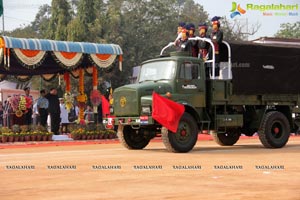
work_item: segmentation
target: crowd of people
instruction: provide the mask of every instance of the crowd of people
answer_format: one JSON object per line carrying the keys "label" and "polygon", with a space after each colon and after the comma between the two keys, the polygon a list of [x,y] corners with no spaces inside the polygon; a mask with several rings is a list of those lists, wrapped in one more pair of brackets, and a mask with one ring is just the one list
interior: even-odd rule
{"label": "crowd of people", "polygon": [[[201,58],[204,60],[211,59],[212,57],[212,49],[210,45],[206,41],[198,40],[190,40],[188,39],[196,37],[195,32],[195,24],[191,23],[180,22],[177,29],[177,37],[174,42],[179,51],[183,51],[190,52],[191,56]],[[215,76],[219,76],[220,67],[219,66],[220,59],[219,56],[220,45],[223,40],[223,33],[220,29],[220,24],[219,20],[222,18],[216,16],[211,19],[212,30],[210,34],[208,34],[208,25],[205,23],[199,23],[198,28],[200,38],[210,38],[213,43],[215,51]]]}
{"label": "crowd of people", "polygon": [[[0,101],[0,127],[3,126],[11,128],[14,124],[23,125],[40,125],[45,127],[56,135],[69,133],[68,125],[78,119],[79,109],[75,103],[70,110],[67,110],[64,98],[59,98],[57,94],[57,88],[51,88],[47,94],[45,89],[40,90],[40,97],[34,100],[30,93],[30,88],[26,87],[22,96],[30,98],[32,103],[26,109],[21,116],[17,116],[16,111],[13,109],[11,95],[3,102]],[[89,122],[95,122],[94,113],[91,106],[87,104],[85,112],[85,120]],[[97,123],[102,123],[102,117],[98,117]]]}

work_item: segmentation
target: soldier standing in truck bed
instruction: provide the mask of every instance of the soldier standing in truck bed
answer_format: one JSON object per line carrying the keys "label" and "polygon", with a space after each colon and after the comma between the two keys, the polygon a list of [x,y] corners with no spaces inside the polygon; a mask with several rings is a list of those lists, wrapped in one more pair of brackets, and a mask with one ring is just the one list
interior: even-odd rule
{"label": "soldier standing in truck bed", "polygon": [[212,32],[210,36],[211,39],[214,45],[215,51],[215,76],[219,76],[220,66],[219,62],[220,62],[219,54],[220,46],[223,40],[223,33],[220,29],[220,24],[219,20],[221,17],[216,16],[211,19],[212,23]]}
{"label": "soldier standing in truck bed", "polygon": [[[193,57],[198,57],[198,41],[196,40],[191,40],[189,41],[191,44],[191,51],[192,51],[191,53]],[[188,29],[189,37],[190,38],[194,38],[195,36],[195,25],[193,23],[189,23],[187,29]]]}

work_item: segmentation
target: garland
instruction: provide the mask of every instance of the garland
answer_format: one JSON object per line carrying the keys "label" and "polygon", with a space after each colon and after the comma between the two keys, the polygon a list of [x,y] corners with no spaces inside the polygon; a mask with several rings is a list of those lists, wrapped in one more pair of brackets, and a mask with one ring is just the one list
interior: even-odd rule
{"label": "garland", "polygon": [[98,71],[96,67],[94,65],[93,68],[93,81],[92,79],[93,83],[93,89],[90,94],[90,99],[93,106],[93,112],[96,113],[97,113],[97,106],[99,106],[101,102],[101,95],[99,91],[97,90],[98,80]]}
{"label": "garland", "polygon": [[69,70],[74,69],[80,65],[84,57],[82,53],[68,52],[58,52],[54,51],[50,53],[52,53],[52,56],[57,63],[63,68]]}
{"label": "garland", "polygon": [[79,95],[77,96],[77,100],[79,108],[79,114],[78,119],[79,123],[83,123],[81,122],[84,121],[84,111],[85,105],[87,101],[87,96],[84,92],[84,70],[81,68],[79,71]]}
{"label": "garland", "polygon": [[103,54],[90,54],[89,57],[91,62],[98,66],[102,68],[106,68],[110,66],[114,61],[117,55]]}
{"label": "garland", "polygon": [[66,86],[66,92],[70,92],[71,87],[70,80],[70,76],[69,72],[65,72],[67,73],[64,73],[64,79]]}
{"label": "garland", "polygon": [[20,76],[15,76],[16,79],[21,82],[25,82],[29,81],[32,77],[33,76],[29,76],[23,75],[25,76],[18,75]]}
{"label": "garland", "polygon": [[71,91],[70,74],[69,72],[65,72],[64,75],[64,79],[66,86],[66,91],[64,95],[65,106],[69,114],[73,106],[74,100],[73,96],[70,91]]}
{"label": "garland", "polygon": [[42,80],[49,82],[55,79],[56,78],[56,74],[43,74],[40,76],[44,79]]}
{"label": "garland", "polygon": [[[16,49],[12,49],[12,51],[15,55],[21,65],[29,69],[35,69],[41,65],[45,59],[47,55],[47,53],[46,51],[34,50],[30,50],[20,49],[14,48]],[[8,50],[8,58],[9,56],[10,52]],[[10,64],[8,59],[8,61],[8,68]]]}

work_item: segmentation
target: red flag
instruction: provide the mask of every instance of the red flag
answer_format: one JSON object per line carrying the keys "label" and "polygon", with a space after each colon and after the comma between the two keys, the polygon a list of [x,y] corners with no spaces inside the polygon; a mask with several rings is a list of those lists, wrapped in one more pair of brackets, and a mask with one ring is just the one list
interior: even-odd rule
{"label": "red flag", "polygon": [[184,106],[181,104],[175,102],[159,95],[159,94],[153,92],[152,99],[152,104],[153,110],[152,115],[153,119],[154,119],[169,130],[175,133],[176,133],[178,127],[179,121],[183,114],[185,110]]}
{"label": "red flag", "polygon": [[110,106],[108,100],[104,97],[106,96],[101,95],[102,103],[102,115],[106,117],[106,116],[110,114]]}

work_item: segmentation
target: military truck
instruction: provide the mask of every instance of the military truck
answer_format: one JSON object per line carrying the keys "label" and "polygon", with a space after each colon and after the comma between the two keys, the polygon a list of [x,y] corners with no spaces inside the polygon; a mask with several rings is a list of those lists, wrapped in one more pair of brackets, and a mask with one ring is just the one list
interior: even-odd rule
{"label": "military truck", "polygon": [[[206,60],[190,56],[189,52],[175,52],[165,53],[169,47],[175,45],[171,43],[163,49],[160,56],[142,63],[137,83],[123,86],[116,89],[113,94],[114,101],[110,109],[111,115],[104,118],[103,123],[107,126],[113,126],[118,127],[118,136],[121,143],[128,149],[144,149],[154,137],[160,135],[167,150],[174,152],[190,152],[196,143],[198,135],[207,130],[218,144],[224,146],[234,145],[239,139],[242,134],[252,136],[257,133],[262,144],[267,148],[281,148],[287,144],[291,131],[296,130],[300,125],[299,115],[300,91],[300,44],[259,44],[251,42],[236,43],[224,41],[220,48],[220,76],[215,76],[214,44],[209,39],[195,38],[191,40],[205,41],[210,44],[212,56]],[[152,118],[152,96],[154,92],[184,106],[184,112],[179,121],[177,132],[172,132]]]}

